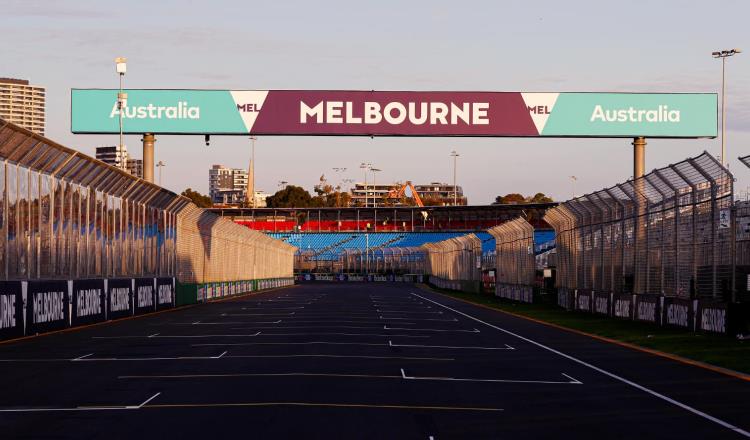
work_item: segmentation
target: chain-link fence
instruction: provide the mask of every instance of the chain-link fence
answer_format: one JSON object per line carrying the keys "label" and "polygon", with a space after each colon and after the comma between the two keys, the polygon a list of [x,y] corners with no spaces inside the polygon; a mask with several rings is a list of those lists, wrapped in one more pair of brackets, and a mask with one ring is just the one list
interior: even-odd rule
{"label": "chain-link fence", "polygon": [[548,211],[544,218],[557,232],[557,285],[563,292],[574,289],[606,293],[652,293],[678,297],[705,297],[730,299],[733,289],[734,253],[733,226],[730,220],[733,200],[733,176],[708,152],[699,156],[656,170],[640,178],[570,200]]}
{"label": "chain-link fence", "polygon": [[0,280],[63,279],[174,276],[185,282],[286,277],[291,277],[294,247],[197,208],[190,200],[133,176],[121,169],[110,166],[0,119]]}
{"label": "chain-link fence", "polygon": [[534,247],[534,227],[522,218],[518,218],[487,230],[495,238],[496,248],[495,252],[496,274],[496,295],[505,298],[528,302],[532,302],[536,269]]}
{"label": "chain-link fence", "polygon": [[425,270],[430,277],[430,282],[440,287],[455,290],[479,291],[481,281],[481,260],[482,252],[480,239],[474,233],[433,243],[429,243],[422,245],[426,255]]}

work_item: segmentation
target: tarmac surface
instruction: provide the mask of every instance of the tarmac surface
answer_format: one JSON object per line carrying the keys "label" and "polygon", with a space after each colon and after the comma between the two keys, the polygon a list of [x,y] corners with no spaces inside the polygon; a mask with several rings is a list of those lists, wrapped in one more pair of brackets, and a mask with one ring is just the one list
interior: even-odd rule
{"label": "tarmac surface", "polygon": [[160,438],[448,439],[457,438],[609,438],[713,438],[750,438],[750,383],[745,381],[464,303],[411,285],[311,283],[289,288],[0,345],[0,438]]}

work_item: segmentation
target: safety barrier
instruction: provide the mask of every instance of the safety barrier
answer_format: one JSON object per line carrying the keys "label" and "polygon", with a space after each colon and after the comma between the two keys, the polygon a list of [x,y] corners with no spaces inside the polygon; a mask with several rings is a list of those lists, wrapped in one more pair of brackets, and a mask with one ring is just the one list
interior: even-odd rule
{"label": "safety barrier", "polygon": [[37,334],[158,311],[176,307],[175,279],[171,277],[141,278],[54,280],[0,281],[0,339],[7,339]]}
{"label": "safety barrier", "polygon": [[535,277],[534,227],[521,217],[487,230],[495,239],[496,246],[495,255],[496,272],[495,285],[496,296],[529,303],[533,302],[533,288]]}
{"label": "safety barrier", "polygon": [[689,330],[728,334],[742,333],[746,330],[741,319],[736,319],[747,313],[747,308],[737,304],[729,304],[708,299],[689,299],[650,294],[631,294],[597,293],[589,290],[581,291],[558,291],[558,305],[569,310],[607,316],[618,319],[644,322]]}
{"label": "safety barrier", "polygon": [[429,282],[437,287],[445,289],[478,292],[481,287],[481,241],[474,233],[463,236],[449,239],[434,243],[429,243],[422,246],[426,253],[425,270],[429,277]]}
{"label": "safety barrier", "polygon": [[326,273],[305,273],[296,275],[296,279],[301,282],[321,281],[328,282],[389,282],[420,283],[424,282],[424,274],[371,274],[349,273],[340,273],[336,274]]}

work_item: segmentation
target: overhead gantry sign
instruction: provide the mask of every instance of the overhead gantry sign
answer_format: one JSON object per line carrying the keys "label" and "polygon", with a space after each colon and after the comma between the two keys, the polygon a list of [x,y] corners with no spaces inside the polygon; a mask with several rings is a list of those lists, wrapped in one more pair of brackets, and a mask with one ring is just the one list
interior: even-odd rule
{"label": "overhead gantry sign", "polygon": [[402,91],[308,91],[286,90],[259,91],[237,90],[169,90],[127,89],[128,103],[121,111],[117,107],[117,90],[93,89],[73,89],[71,99],[71,129],[73,133],[108,134],[119,133],[119,121],[122,116],[124,132],[130,134],[287,135],[410,136],[542,137],[609,137],[712,138],[717,136],[717,95],[712,93],[537,93],[513,92],[424,92]]}

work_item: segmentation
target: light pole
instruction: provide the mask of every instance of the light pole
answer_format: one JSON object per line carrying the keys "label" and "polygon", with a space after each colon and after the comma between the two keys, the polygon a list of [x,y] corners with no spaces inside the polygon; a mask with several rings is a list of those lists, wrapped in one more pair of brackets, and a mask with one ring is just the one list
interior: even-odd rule
{"label": "light pole", "polygon": [[457,164],[457,159],[460,155],[454,150],[453,150],[450,155],[453,159],[453,183],[454,189],[453,206],[457,206],[457,182],[456,178]]}
{"label": "light pole", "polygon": [[123,113],[127,100],[127,94],[123,93],[123,80],[127,68],[126,63],[127,59],[124,57],[115,57],[116,71],[119,76],[119,91],[117,97],[117,105],[119,116],[119,144],[120,150],[122,153],[123,145]]}
{"label": "light pole", "polygon": [[364,206],[366,209],[367,205],[368,197],[367,191],[368,189],[367,182],[367,173],[368,169],[373,165],[370,163],[366,163],[362,162],[359,167],[359,168],[364,170],[364,177],[365,177],[364,181],[365,197]]}
{"label": "light pole", "polygon": [[371,168],[371,170],[373,174],[373,207],[376,208],[377,206],[376,184],[376,173],[382,171],[381,169],[375,168]]}
{"label": "light pole", "polygon": [[721,149],[721,162],[726,168],[727,164],[725,161],[726,156],[725,153],[725,119],[726,115],[725,110],[725,59],[741,52],[741,49],[735,49],[716,51],[711,53],[714,58],[721,58],[722,62],[722,103],[721,107],[722,117]]}
{"label": "light pole", "polygon": [[255,144],[257,137],[253,135],[250,136],[251,144],[251,157],[249,169],[248,171],[249,175],[247,193],[247,200],[249,205],[253,208],[255,208],[255,191],[254,186],[255,178],[254,173],[255,151]]}
{"label": "light pole", "polygon": [[162,184],[162,166],[163,168],[166,164],[162,161],[159,161],[156,165],[156,166],[159,170],[159,185],[161,188]]}
{"label": "light pole", "polygon": [[575,184],[576,186],[577,177],[572,175],[570,177],[572,184],[572,197],[574,198],[576,197]]}

